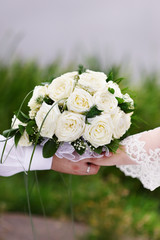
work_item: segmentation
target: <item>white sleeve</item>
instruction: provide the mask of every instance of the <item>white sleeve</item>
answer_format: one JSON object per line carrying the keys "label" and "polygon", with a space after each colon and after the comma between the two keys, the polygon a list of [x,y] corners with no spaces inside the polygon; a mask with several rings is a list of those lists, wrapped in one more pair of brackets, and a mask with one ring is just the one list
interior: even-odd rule
{"label": "white sleeve", "polygon": [[[27,147],[22,147],[18,146],[17,148],[15,147],[13,139],[11,139],[7,141],[7,145],[4,154],[3,159],[3,163],[0,163],[0,176],[10,176],[23,171],[28,171],[29,167],[30,160],[33,149],[33,146]],[[52,162],[52,158],[43,158],[42,153],[42,148],[41,146],[37,146],[34,154],[31,166],[31,170],[46,170],[51,169]],[[2,154],[4,144],[3,140],[5,140],[5,138],[4,137],[0,135],[0,157]]]}
{"label": "white sleeve", "polygon": [[142,183],[144,187],[151,190],[152,191],[158,187],[160,186],[160,128],[156,128],[156,129],[148,131],[138,134],[131,136],[123,140],[121,144],[124,146],[126,154],[127,154],[130,159],[134,162],[135,162],[135,165],[121,165],[117,166],[120,170],[124,172],[126,176],[130,176],[134,178],[138,178]]}

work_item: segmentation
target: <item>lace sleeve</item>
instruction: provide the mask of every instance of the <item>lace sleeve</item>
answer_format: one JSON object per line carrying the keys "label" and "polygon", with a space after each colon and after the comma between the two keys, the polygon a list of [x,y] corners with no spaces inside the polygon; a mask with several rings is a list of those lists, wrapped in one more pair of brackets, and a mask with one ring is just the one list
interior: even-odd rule
{"label": "lace sleeve", "polygon": [[145,132],[131,136],[123,140],[121,143],[125,148],[125,151],[130,159],[135,162],[135,165],[125,165],[117,166],[120,170],[124,172],[126,176],[130,176],[134,178],[138,178],[142,183],[144,187],[151,190],[152,191],[158,187],[160,186],[160,128],[156,128],[156,129]]}

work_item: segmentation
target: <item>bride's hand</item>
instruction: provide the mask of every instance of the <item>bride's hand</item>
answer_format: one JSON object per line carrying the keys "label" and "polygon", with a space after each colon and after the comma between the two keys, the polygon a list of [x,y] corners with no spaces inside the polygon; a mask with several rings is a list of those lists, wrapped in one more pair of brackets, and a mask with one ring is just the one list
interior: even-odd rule
{"label": "bride's hand", "polygon": [[[129,137],[124,140],[123,145],[120,145],[119,149],[118,150],[115,154],[110,154],[109,158],[105,156],[101,158],[97,159],[88,159],[87,161],[100,166],[107,166],[118,165],[116,166],[125,165],[135,165],[142,162],[142,163],[145,161],[143,153],[150,154],[150,151],[154,151],[155,149],[160,148],[160,140],[159,142],[160,136],[160,128],[157,128],[152,130],[143,132]],[[127,145],[128,145],[131,152],[130,154],[127,154]],[[132,155],[132,161],[130,156],[128,155]],[[138,136],[138,140],[137,142],[137,138]],[[141,154],[142,151],[142,156]]]}
{"label": "bride's hand", "polygon": [[55,155],[53,158],[52,165],[52,170],[64,173],[76,175],[93,175],[98,173],[100,166],[96,165],[92,163],[88,164],[88,160],[87,159],[79,161],[80,162],[73,162],[64,158],[61,159],[59,158]]}
{"label": "bride's hand", "polygon": [[110,154],[107,158],[105,155],[101,158],[96,158],[98,159],[93,158],[91,159],[87,159],[87,161],[93,164],[95,164],[99,166],[106,166],[123,165],[132,165],[136,164],[136,163],[132,161],[126,153],[125,150],[124,146],[120,146],[120,147],[117,151],[116,153],[110,153]]}

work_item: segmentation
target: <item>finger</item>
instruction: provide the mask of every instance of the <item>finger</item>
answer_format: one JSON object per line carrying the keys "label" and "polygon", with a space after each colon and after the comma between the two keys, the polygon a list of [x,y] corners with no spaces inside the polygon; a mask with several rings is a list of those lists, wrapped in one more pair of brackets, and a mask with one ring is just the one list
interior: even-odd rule
{"label": "finger", "polygon": [[85,175],[93,175],[97,174],[100,168],[100,166],[89,163],[89,165],[88,162],[86,166],[87,166],[87,171],[86,169]]}
{"label": "finger", "polygon": [[105,154],[102,158],[96,159],[90,159],[90,163],[91,162],[95,164],[101,166],[106,166],[123,165],[135,165],[135,162],[131,160],[127,154],[126,153],[124,149],[122,148],[123,149],[118,149],[116,153],[113,153],[110,157],[106,157]]}
{"label": "finger", "polygon": [[92,175],[97,174],[100,168],[100,166],[89,163],[91,164],[89,164],[85,162],[83,163],[79,162],[77,163],[73,163],[72,165],[72,169],[71,174],[76,175]]}
{"label": "finger", "polygon": [[92,175],[97,173],[100,167],[92,164],[90,166],[89,172],[87,172],[88,167],[88,163],[83,161],[75,162],[73,162],[69,160],[64,158],[60,159],[57,157],[55,155],[52,164],[52,170],[68,174],[81,175]]}

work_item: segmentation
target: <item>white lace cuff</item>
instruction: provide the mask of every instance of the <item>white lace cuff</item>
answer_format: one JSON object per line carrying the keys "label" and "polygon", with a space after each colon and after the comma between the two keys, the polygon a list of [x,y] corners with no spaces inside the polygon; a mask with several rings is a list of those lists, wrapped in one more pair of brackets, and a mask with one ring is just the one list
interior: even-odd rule
{"label": "white lace cuff", "polygon": [[[151,148],[148,148],[148,143],[146,140],[150,141],[149,142],[149,146],[152,147],[153,143],[152,144],[152,139],[154,139],[153,134],[153,132],[149,131],[142,135],[140,134],[134,135],[127,138],[120,143],[124,146],[125,146],[125,150],[130,159],[135,162],[135,165],[125,165],[117,166],[120,170],[124,172],[126,176],[130,176],[134,178],[138,178],[142,183],[144,187],[151,190],[152,191],[158,187],[160,186],[160,148],[155,148],[154,150]],[[147,139],[144,138],[146,138],[147,135]]]}

